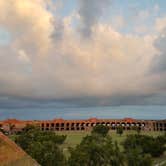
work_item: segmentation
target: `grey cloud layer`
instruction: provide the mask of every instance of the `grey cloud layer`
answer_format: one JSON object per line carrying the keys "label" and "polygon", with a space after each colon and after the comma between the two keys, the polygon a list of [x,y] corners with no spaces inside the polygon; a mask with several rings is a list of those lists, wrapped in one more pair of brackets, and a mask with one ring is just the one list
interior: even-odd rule
{"label": "grey cloud layer", "polygon": [[[78,13],[80,17],[80,24],[82,28],[81,32],[85,36],[92,36],[87,39],[79,37],[79,33],[71,24],[73,17],[70,16],[60,20],[48,10],[44,0],[7,0],[0,0],[0,23],[11,35],[12,39],[7,46],[0,46],[0,103],[1,107],[9,106],[14,107],[40,106],[44,105],[49,106],[54,106],[59,103],[63,104],[65,103],[76,106],[99,105],[143,104],[162,104],[166,103],[165,98],[166,82],[165,65],[165,30],[156,32],[155,35],[149,35],[139,36],[132,34],[129,35],[120,33],[113,29],[111,25],[99,23],[99,18],[104,9],[110,4],[109,0],[98,1],[94,0],[90,1],[86,1],[80,0],[80,9]],[[159,34],[156,39],[156,33]],[[30,12],[29,8],[33,9]]]}
{"label": "grey cloud layer", "polygon": [[155,57],[154,62],[154,70],[157,72],[166,72],[166,27],[165,30],[164,28],[158,37],[155,41],[155,43],[154,41],[155,46],[159,51],[158,55]]}

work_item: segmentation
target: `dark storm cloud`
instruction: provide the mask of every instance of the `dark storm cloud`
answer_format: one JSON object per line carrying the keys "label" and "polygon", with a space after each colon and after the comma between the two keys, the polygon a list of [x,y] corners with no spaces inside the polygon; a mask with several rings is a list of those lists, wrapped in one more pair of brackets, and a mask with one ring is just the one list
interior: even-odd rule
{"label": "dark storm cloud", "polygon": [[115,96],[109,97],[98,97],[94,96],[88,97],[90,96],[84,97],[73,98],[67,99],[40,99],[24,98],[20,98],[13,96],[14,97],[8,96],[3,97],[5,96],[0,97],[0,108],[8,109],[17,108],[65,108],[83,107],[106,106],[111,106],[130,105],[140,105],[165,105],[166,101],[166,95],[158,95],[154,94],[150,95],[120,95],[120,94]]}
{"label": "dark storm cloud", "polygon": [[79,0],[80,6],[79,13],[82,23],[80,30],[83,35],[83,36],[87,37],[91,35],[92,29],[92,27],[98,23],[99,19],[102,15],[105,9],[109,7],[111,3],[111,0]]}
{"label": "dark storm cloud", "polygon": [[13,96],[7,96],[4,95],[0,96],[0,109],[3,108],[8,108],[6,109],[15,108],[57,108],[72,107],[74,106],[71,101],[68,101],[68,102],[62,99],[63,100],[49,99],[39,99],[29,98]]}

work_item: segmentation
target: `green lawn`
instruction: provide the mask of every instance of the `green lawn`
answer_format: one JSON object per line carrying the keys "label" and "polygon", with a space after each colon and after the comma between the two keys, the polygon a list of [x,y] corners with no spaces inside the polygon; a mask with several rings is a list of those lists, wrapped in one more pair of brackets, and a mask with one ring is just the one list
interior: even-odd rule
{"label": "green lawn", "polygon": [[[73,147],[80,143],[83,137],[84,137],[89,134],[91,133],[87,131],[60,131],[55,133],[58,133],[56,134],[63,135],[67,135],[67,137],[63,146],[66,147]],[[110,131],[109,133],[111,136],[113,140],[114,141],[118,141],[116,142],[120,143],[125,139],[128,134],[136,134],[136,132],[134,131],[124,131],[124,132],[121,136],[117,134],[116,135],[116,131]],[[143,131],[139,134],[143,134],[152,136],[157,137],[155,136],[161,135],[164,133],[162,132],[156,132],[152,131],[148,132]]]}

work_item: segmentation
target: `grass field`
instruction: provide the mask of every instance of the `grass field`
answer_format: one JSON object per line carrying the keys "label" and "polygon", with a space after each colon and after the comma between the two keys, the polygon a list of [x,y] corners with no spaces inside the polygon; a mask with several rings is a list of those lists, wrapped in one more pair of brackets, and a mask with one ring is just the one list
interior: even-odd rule
{"label": "grass field", "polygon": [[[55,133],[58,133],[56,134],[63,135],[67,135],[67,137],[63,146],[66,147],[74,147],[81,142],[82,138],[89,134],[90,136],[90,132],[86,131],[60,131]],[[132,134],[136,134],[136,132],[134,131],[124,131],[124,132],[121,136],[116,133],[116,131],[110,131],[109,133],[111,136],[113,141],[117,141],[119,143],[123,142],[123,141],[126,137],[127,135]],[[153,132],[155,131],[148,132],[142,131],[140,134],[148,135],[156,137],[156,136],[161,135],[164,133],[162,132]]]}

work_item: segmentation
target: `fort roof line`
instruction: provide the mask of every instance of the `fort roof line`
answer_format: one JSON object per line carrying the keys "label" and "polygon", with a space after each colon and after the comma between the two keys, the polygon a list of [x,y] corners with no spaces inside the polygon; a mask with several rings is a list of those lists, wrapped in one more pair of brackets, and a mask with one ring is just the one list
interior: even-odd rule
{"label": "fort roof line", "polygon": [[0,120],[0,122],[9,123],[15,123],[28,122],[26,123],[30,122],[34,122],[45,121],[58,121],[56,122],[60,121],[58,122],[67,121],[95,121],[93,122],[98,121],[113,120],[117,121],[119,120],[123,121],[121,120],[126,121],[161,121],[166,120],[166,119],[154,120],[156,119],[142,119],[126,118],[121,118],[117,119],[113,118],[114,119],[108,118],[97,118],[81,119],[69,119],[57,118],[46,120],[48,119],[36,120],[24,120],[16,119],[12,119],[8,118],[10,119]]}

